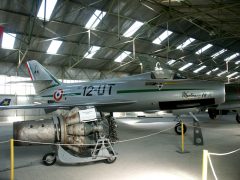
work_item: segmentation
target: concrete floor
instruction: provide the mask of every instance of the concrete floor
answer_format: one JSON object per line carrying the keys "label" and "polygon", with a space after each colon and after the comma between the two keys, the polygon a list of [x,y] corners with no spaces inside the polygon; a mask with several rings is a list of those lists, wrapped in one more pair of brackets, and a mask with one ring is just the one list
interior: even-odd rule
{"label": "concrete floor", "polygon": [[[202,157],[202,150],[206,149],[212,152],[222,153],[234,150],[240,148],[240,124],[236,123],[234,115],[221,116],[216,120],[210,120],[206,114],[197,115],[201,122],[203,137],[204,135],[204,146],[194,146],[192,129],[189,125],[185,138],[185,149],[190,153],[182,154],[175,152],[180,149],[181,141],[181,137],[175,134],[173,129],[167,131],[163,133],[143,139],[122,143],[115,145],[115,149],[119,154],[117,161],[112,164],[106,164],[102,162],[92,163],[81,165],[64,165],[57,163],[49,168],[41,164],[42,155],[52,149],[48,146],[15,147],[15,180],[64,180],[68,179],[75,180],[81,180],[85,179],[90,180],[113,180],[144,180],[146,179],[189,180],[201,179]],[[166,116],[161,118],[130,118],[118,119],[118,128],[120,141],[127,139],[145,135],[165,129],[174,126],[173,117]],[[229,156],[212,157],[212,161],[219,180],[240,180],[240,175],[239,167],[240,165],[240,151]],[[10,179],[9,162],[9,143],[5,144],[0,144],[0,180],[6,180]],[[12,134],[12,127],[8,124],[0,124],[0,141],[8,140]],[[186,123],[192,124],[190,117],[183,117]],[[214,179],[211,171],[209,167],[208,175],[208,179]]]}

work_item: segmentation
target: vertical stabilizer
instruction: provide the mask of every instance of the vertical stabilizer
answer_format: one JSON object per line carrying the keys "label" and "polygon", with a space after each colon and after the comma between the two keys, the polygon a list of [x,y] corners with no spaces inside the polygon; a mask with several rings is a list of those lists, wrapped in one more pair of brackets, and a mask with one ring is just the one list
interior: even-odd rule
{"label": "vertical stabilizer", "polygon": [[39,63],[35,60],[30,60],[32,61],[28,61],[26,64],[29,74],[33,82],[36,93],[40,93],[42,91],[47,89],[51,87],[57,86],[61,84],[50,72]]}

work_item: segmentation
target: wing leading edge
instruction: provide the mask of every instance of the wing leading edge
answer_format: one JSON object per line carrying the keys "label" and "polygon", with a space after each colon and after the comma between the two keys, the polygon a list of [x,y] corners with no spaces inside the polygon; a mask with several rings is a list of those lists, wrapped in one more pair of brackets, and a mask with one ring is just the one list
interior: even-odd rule
{"label": "wing leading edge", "polygon": [[79,106],[104,106],[126,104],[132,104],[137,102],[135,101],[123,100],[111,99],[111,101],[104,101],[86,102],[82,102],[78,104],[65,104],[61,103],[43,104],[36,104],[20,105],[2,106],[0,106],[0,110],[4,110],[19,109],[54,109],[59,108],[61,109],[74,107]]}

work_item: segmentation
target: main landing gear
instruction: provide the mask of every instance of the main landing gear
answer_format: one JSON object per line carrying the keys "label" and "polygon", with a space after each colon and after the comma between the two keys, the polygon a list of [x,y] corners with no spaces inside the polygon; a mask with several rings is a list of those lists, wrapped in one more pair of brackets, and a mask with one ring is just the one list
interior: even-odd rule
{"label": "main landing gear", "polygon": [[[195,115],[191,112],[189,112],[189,114],[193,119],[193,131],[194,145],[203,145],[203,138],[201,129],[199,121]],[[181,122],[179,114],[176,118],[176,119],[178,122],[175,126],[175,132],[179,135],[181,135],[182,133],[182,120]],[[185,134],[187,130],[187,127],[184,123],[183,126],[183,135],[184,133]]]}
{"label": "main landing gear", "polygon": [[[175,125],[175,132],[179,135],[183,134],[182,133],[182,130],[181,121],[179,122]],[[184,123],[183,125],[183,133],[185,134],[187,130],[187,127]]]}

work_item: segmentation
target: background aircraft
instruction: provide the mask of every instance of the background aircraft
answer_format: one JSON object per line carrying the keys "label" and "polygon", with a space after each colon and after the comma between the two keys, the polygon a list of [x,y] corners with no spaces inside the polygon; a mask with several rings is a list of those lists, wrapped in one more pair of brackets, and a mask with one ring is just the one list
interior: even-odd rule
{"label": "background aircraft", "polygon": [[225,92],[226,90],[225,102],[214,107],[208,108],[209,117],[212,119],[215,119],[217,115],[221,114],[225,115],[226,114],[230,111],[235,111],[237,112],[236,117],[237,122],[239,122],[240,124],[240,115],[239,117],[240,109],[240,86],[239,84],[235,84],[231,83],[233,84],[225,84]]}
{"label": "background aircraft", "polygon": [[0,106],[9,106],[11,101],[11,99],[7,98],[3,99],[0,103]]}

